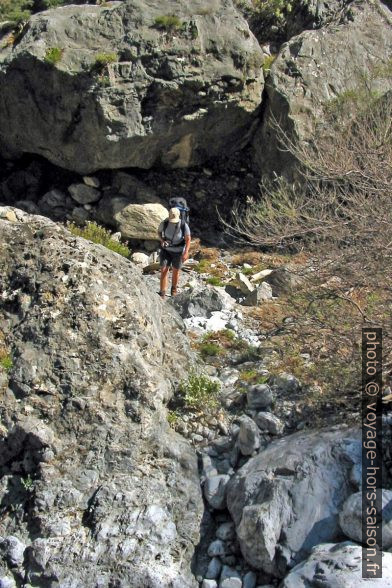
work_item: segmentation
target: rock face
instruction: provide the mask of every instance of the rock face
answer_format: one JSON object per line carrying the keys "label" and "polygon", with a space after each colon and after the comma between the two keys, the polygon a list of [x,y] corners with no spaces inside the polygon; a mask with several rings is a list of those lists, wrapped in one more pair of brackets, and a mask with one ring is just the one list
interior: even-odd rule
{"label": "rock face", "polygon": [[12,367],[7,374],[0,372],[0,502],[2,506],[0,555],[1,585],[28,583],[39,586],[85,587],[106,586],[161,587],[192,587],[198,585],[192,576],[190,560],[199,537],[202,503],[195,455],[183,439],[168,428],[162,402],[170,397],[174,382],[184,377],[187,363],[191,357],[178,315],[147,288],[128,260],[76,237],[42,217],[32,217],[18,211],[1,209],[0,220],[1,323],[0,343],[7,348],[12,359]]}
{"label": "rock face", "polygon": [[128,167],[150,168],[156,164],[172,168],[196,165],[213,156],[231,153],[239,149],[248,141],[263,89],[262,52],[247,23],[229,0],[163,0],[158,3],[153,0],[129,0],[96,6],[67,6],[40,13],[32,17],[20,41],[13,46],[4,40],[0,54],[0,150],[7,157],[25,152],[40,154],[57,165],[84,174],[98,169]]}
{"label": "rock face", "polygon": [[361,461],[361,450],[359,433],[347,430],[322,432],[298,433],[273,442],[263,451],[248,461],[228,483],[227,504],[234,521],[242,553],[249,564],[275,576],[284,576],[288,565],[292,565],[304,559],[314,545],[339,537],[338,515],[344,501],[352,491],[348,480],[352,467]]}
{"label": "rock face", "polygon": [[387,588],[392,588],[392,554],[384,551],[382,561],[383,575],[382,579],[362,579],[362,546],[349,542],[335,544],[327,543],[314,548],[309,558],[304,562],[296,566],[283,581],[280,588],[306,588],[310,586],[323,586],[344,588],[373,587],[381,586]]}
{"label": "rock face", "polygon": [[279,149],[275,122],[279,123],[283,131],[294,141],[306,141],[312,136],[316,123],[324,119],[324,108],[326,104],[345,92],[357,88],[364,76],[373,78],[374,88],[382,92],[387,91],[391,83],[391,78],[387,79],[379,73],[382,69],[382,65],[386,65],[392,50],[392,13],[384,4],[377,0],[364,2],[356,1],[351,3],[344,22],[312,31],[305,31],[284,45],[273,65],[266,86],[268,96],[266,113],[260,129],[256,132],[253,145],[255,166],[260,171],[267,174],[271,171],[288,174],[294,162],[290,154]]}

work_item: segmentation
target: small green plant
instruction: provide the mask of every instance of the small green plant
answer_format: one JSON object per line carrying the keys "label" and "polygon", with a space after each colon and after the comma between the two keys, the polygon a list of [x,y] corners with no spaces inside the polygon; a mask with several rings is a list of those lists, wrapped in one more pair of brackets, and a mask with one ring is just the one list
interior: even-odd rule
{"label": "small green plant", "polygon": [[68,226],[69,231],[76,236],[82,237],[95,243],[100,244],[112,251],[127,258],[130,257],[131,252],[128,246],[114,239],[111,232],[94,222],[87,222],[85,227],[79,227],[72,223],[71,222]]}
{"label": "small green plant", "polygon": [[211,342],[206,341],[199,344],[198,348],[199,352],[203,359],[205,359],[209,357],[215,357],[222,354],[223,350],[221,346],[217,343]]}
{"label": "small green plant", "polygon": [[13,366],[13,362],[11,357],[8,352],[4,349],[0,348],[0,368],[5,371],[7,372],[11,370]]}
{"label": "small green plant", "polygon": [[172,428],[175,428],[175,426],[177,423],[179,416],[178,412],[175,410],[169,410],[167,416],[167,420],[169,424]]}
{"label": "small green plant", "polygon": [[102,73],[107,66],[118,61],[118,55],[113,52],[107,53],[104,52],[96,54],[94,62],[92,65],[92,70],[98,73]]}
{"label": "small green plant", "polygon": [[52,47],[47,49],[44,59],[46,63],[53,65],[55,65],[59,62],[61,61],[64,51],[65,50],[58,47]]}
{"label": "small green plant", "polygon": [[173,15],[163,15],[157,17],[154,22],[155,28],[169,32],[173,32],[182,28],[183,27],[183,23],[177,16]]}
{"label": "small green plant", "polygon": [[220,278],[216,276],[213,276],[207,279],[207,284],[209,284],[215,286],[220,287],[224,286],[224,284]]}
{"label": "small green plant", "polygon": [[265,57],[263,62],[262,67],[264,74],[267,75],[270,73],[271,67],[274,62],[276,58],[276,56],[275,54],[271,54],[271,55]]}
{"label": "small green plant", "polygon": [[32,491],[34,487],[34,481],[31,477],[29,473],[28,476],[25,478],[21,478],[21,484],[26,492],[32,492]]}
{"label": "small green plant", "polygon": [[194,409],[202,411],[215,408],[218,403],[217,398],[220,388],[219,382],[212,380],[208,376],[192,371],[189,375],[188,379],[181,382],[179,388],[179,392],[184,400],[185,407],[189,409]]}

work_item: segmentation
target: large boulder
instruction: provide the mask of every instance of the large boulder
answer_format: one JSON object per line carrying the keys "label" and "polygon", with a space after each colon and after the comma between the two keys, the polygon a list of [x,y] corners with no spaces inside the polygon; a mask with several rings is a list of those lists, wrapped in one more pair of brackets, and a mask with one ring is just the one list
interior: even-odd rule
{"label": "large boulder", "polygon": [[392,554],[383,551],[382,558],[382,578],[362,578],[362,546],[349,542],[337,543],[339,544],[326,543],[315,547],[307,560],[294,567],[281,584],[281,588],[307,588],[311,586],[320,586],[331,588],[362,588],[372,587],[392,588]]}
{"label": "large boulder", "polygon": [[103,3],[99,6],[66,6],[39,13],[32,17],[17,44],[8,43],[4,32],[0,54],[0,151],[7,156],[25,152],[39,154],[60,166],[83,174],[106,168],[136,167],[148,169],[157,164],[172,168],[193,166],[211,157],[237,151],[249,140],[260,103],[263,86],[263,54],[247,23],[230,0],[160,0],[128,0],[124,2]]}
{"label": "large boulder", "polygon": [[284,576],[288,566],[292,566],[305,558],[314,545],[337,538],[340,532],[338,517],[343,502],[352,491],[349,481],[350,472],[354,465],[361,462],[361,448],[359,432],[343,429],[331,431],[304,433],[297,433],[273,442],[264,450],[247,462],[229,482],[227,494],[227,504],[234,521],[243,556],[251,566],[279,577]]}
{"label": "large boulder", "polygon": [[387,67],[392,48],[392,14],[385,5],[378,0],[355,1],[350,4],[349,10],[341,22],[315,30],[308,30],[294,37],[284,45],[272,66],[266,86],[266,91],[268,96],[265,116],[253,142],[255,167],[262,173],[267,175],[272,172],[289,174],[295,162],[291,154],[286,150],[282,150],[277,136],[276,123],[278,123],[288,139],[295,142],[307,141],[312,137],[317,123],[325,119],[325,106],[333,100],[347,92],[355,90],[366,78],[372,79],[373,89],[383,93],[392,87],[391,77],[382,75],[383,65]]}
{"label": "large boulder", "polygon": [[[345,502],[339,517],[340,525],[345,535],[355,542],[362,543],[363,539],[362,518],[362,492],[360,491],[351,495]],[[382,547],[386,550],[392,547],[392,490],[382,489],[382,522],[381,526],[382,530]]]}
{"label": "large boulder", "polygon": [[168,427],[164,406],[192,359],[179,316],[146,287],[138,271],[125,258],[73,235],[47,219],[4,208],[0,210],[0,348],[10,356],[7,373],[0,369],[0,502],[2,506],[0,564],[20,585],[26,577],[33,586],[75,586],[189,587],[198,586],[191,572],[191,560],[198,537],[203,508],[196,457],[186,442]]}

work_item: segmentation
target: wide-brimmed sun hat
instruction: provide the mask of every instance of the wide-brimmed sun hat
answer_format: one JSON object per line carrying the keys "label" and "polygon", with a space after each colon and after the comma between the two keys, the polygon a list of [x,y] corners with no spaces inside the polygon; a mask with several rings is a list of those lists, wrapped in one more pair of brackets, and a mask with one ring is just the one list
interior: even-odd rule
{"label": "wide-brimmed sun hat", "polygon": [[178,223],[180,219],[180,212],[178,208],[171,208],[169,211],[169,222],[174,223]]}

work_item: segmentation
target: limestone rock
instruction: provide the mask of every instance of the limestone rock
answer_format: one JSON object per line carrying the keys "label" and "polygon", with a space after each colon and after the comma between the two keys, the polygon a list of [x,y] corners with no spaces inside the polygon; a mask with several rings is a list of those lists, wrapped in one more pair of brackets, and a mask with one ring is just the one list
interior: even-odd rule
{"label": "limestone rock", "polygon": [[360,432],[344,429],[340,430],[307,433],[297,433],[273,442],[261,452],[246,463],[231,480],[228,486],[227,499],[228,507],[234,521],[243,556],[252,567],[280,577],[284,576],[288,566],[298,563],[306,557],[314,545],[333,540],[341,533],[338,523],[338,515],[346,498],[352,492],[349,481],[349,473],[354,463],[361,463],[361,451]]}
{"label": "limestone rock", "polygon": [[143,204],[135,203],[129,197],[123,196],[105,196],[99,203],[96,215],[99,220],[119,230],[124,238],[141,240],[145,239],[159,241],[158,230],[160,224],[168,215],[167,209],[163,204],[147,202]]}
{"label": "limestone rock", "polygon": [[100,181],[97,177],[93,176],[84,176],[83,178],[83,182],[88,186],[95,188],[99,188],[100,186]]}
{"label": "limestone rock", "polygon": [[362,546],[349,542],[343,542],[337,544],[327,543],[314,547],[308,559],[294,567],[282,582],[282,588],[305,588],[316,585],[331,586],[342,588],[358,588],[376,587],[392,588],[392,554],[383,551],[382,564],[382,579],[362,578]]}
{"label": "limestone rock", "polygon": [[276,416],[269,412],[259,412],[256,416],[255,421],[262,431],[266,431],[274,435],[278,435],[282,433],[284,428],[284,423]]}
{"label": "limestone rock", "polygon": [[209,286],[196,286],[196,287],[185,290],[170,301],[174,307],[184,319],[194,317],[203,317],[210,318],[214,312],[227,310],[233,307],[235,301],[221,288]]}
{"label": "limestone rock", "polygon": [[254,410],[258,410],[265,409],[271,406],[275,399],[275,395],[272,389],[266,384],[258,384],[249,386],[247,394],[247,404],[250,409]]}
{"label": "limestone rock", "polygon": [[240,419],[240,428],[237,440],[238,445],[241,452],[244,456],[252,455],[256,450],[260,448],[260,440],[259,431],[256,424],[249,416],[243,415]]}
{"label": "limestone rock", "polygon": [[101,193],[95,188],[88,185],[84,184],[73,184],[69,186],[68,190],[74,200],[78,203],[83,205],[97,202],[101,198]]}
{"label": "limestone rock", "polygon": [[226,475],[218,475],[216,476],[208,477],[204,485],[204,495],[207,501],[213,508],[218,510],[226,508],[226,489],[230,476]]}
{"label": "limestone rock", "polygon": [[[171,168],[194,166],[212,157],[237,151],[249,140],[255,121],[263,87],[262,52],[247,23],[229,0],[187,0],[181,3],[170,0],[129,0],[98,5],[66,6],[39,13],[32,17],[23,35],[14,46],[3,45],[0,54],[0,149],[5,154],[36,153],[64,168],[86,175],[100,169],[131,167],[148,169],[158,164]],[[63,49],[61,59],[55,64],[47,62],[48,51],[54,47]],[[159,18],[173,14],[179,19],[173,30],[159,23]]]}
{"label": "limestone rock", "polygon": [[[260,128],[255,135],[253,144],[255,165],[260,172],[268,171],[287,175],[294,164],[292,156],[287,152],[279,149],[275,124],[276,120],[290,139],[296,142],[309,140],[315,129],[315,125],[324,118],[324,106],[347,91],[355,90],[363,76],[373,77],[376,90],[383,93],[391,88],[391,82],[381,75],[377,78],[375,66],[385,65],[392,50],[392,14],[385,4],[376,0],[372,2],[350,2],[348,16],[341,22],[337,19],[336,25],[302,32],[283,45],[277,58],[272,65],[266,87],[268,102],[266,114]],[[312,1],[313,6],[316,12],[321,4]],[[330,2],[323,2],[327,13]],[[333,2],[333,9],[338,2]]]}
{"label": "limestone rock", "polygon": [[[350,539],[362,544],[362,492],[357,492],[346,499],[339,517],[340,525],[345,535]],[[392,490],[382,489],[382,546],[385,551],[392,547]]]}
{"label": "limestone rock", "polygon": [[[13,367],[8,373],[8,391],[0,397],[3,430],[0,442],[0,502],[4,508],[0,524],[0,537],[16,537],[26,548],[23,562],[18,554],[22,574],[33,585],[41,586],[56,581],[59,585],[92,587],[114,585],[159,588],[166,584],[178,588],[193,588],[198,585],[191,571],[191,560],[197,543],[203,507],[195,453],[185,441],[168,427],[164,405],[169,400],[178,381],[186,377],[186,370],[192,358],[181,320],[171,307],[160,302],[131,263],[101,246],[76,237],[51,221],[15,210],[18,222],[10,223],[2,218],[4,209],[0,209],[1,327],[12,355]],[[0,551],[0,579],[9,578],[10,559]],[[24,517],[15,517],[11,505],[18,505]]]}
{"label": "limestone rock", "polygon": [[236,278],[239,283],[240,288],[243,293],[247,295],[251,293],[255,290],[255,287],[250,281],[243,273],[239,272],[238,272],[236,276]]}
{"label": "limestone rock", "polygon": [[257,286],[252,292],[248,294],[243,304],[247,306],[257,306],[266,301],[272,299],[272,288],[267,282],[263,282],[263,283]]}

